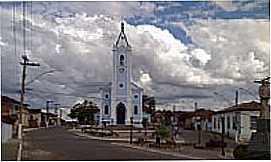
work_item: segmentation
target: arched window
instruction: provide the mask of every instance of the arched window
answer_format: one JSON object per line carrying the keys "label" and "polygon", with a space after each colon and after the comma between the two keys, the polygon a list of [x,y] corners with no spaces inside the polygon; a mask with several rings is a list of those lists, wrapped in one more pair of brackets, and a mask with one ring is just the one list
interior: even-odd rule
{"label": "arched window", "polygon": [[109,97],[108,93],[107,95],[106,93],[105,98],[108,99]]}
{"label": "arched window", "polygon": [[104,114],[108,115],[107,114],[109,113],[109,109],[108,105],[105,105],[104,110]]}
{"label": "arched window", "polygon": [[120,65],[124,65],[124,56],[122,55],[120,55]]}
{"label": "arched window", "polygon": [[138,106],[136,105],[134,105],[134,114],[137,115],[138,113]]}

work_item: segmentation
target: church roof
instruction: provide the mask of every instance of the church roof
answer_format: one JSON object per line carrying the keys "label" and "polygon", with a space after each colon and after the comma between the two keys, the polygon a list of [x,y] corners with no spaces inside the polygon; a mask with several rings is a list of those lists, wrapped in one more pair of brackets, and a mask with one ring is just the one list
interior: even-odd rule
{"label": "church roof", "polygon": [[133,81],[131,81],[132,88],[143,90],[143,88]]}
{"label": "church roof", "polygon": [[124,24],[122,21],[121,26],[121,31],[116,42],[115,46],[118,47],[122,45],[127,46],[125,47],[130,47],[130,45],[129,45],[127,37],[124,31]]}

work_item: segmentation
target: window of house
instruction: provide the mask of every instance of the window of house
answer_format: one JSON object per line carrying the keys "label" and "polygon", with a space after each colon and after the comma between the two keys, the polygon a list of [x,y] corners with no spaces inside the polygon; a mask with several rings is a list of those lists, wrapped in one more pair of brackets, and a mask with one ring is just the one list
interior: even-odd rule
{"label": "window of house", "polygon": [[124,65],[124,56],[122,55],[120,55],[120,65]]}
{"label": "window of house", "polygon": [[221,120],[218,120],[218,129],[220,129],[220,126]]}
{"label": "window of house", "polygon": [[237,117],[235,116],[232,117],[233,129],[236,130],[237,130]]}
{"label": "window of house", "polygon": [[108,105],[105,105],[104,110],[104,114],[108,115],[107,114],[109,113],[109,109]]}
{"label": "window of house", "polygon": [[137,115],[138,113],[138,106],[136,105],[134,105],[134,114]]}
{"label": "window of house", "polygon": [[250,129],[252,129],[256,130],[257,126],[257,116],[250,116]]}
{"label": "window of house", "polygon": [[14,106],[11,113],[13,114],[11,115],[15,115],[19,109],[19,106],[18,105],[14,105]]}
{"label": "window of house", "polygon": [[214,127],[216,130],[216,118],[214,118]]}
{"label": "window of house", "polygon": [[227,119],[227,129],[230,129],[230,116],[228,116]]}

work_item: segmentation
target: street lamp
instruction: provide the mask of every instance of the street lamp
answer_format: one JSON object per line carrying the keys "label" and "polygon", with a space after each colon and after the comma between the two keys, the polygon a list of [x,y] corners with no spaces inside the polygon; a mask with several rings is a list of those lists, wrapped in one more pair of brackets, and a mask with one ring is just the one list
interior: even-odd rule
{"label": "street lamp", "polygon": [[133,117],[130,117],[131,126],[130,131],[130,144],[134,143],[133,142]]}
{"label": "street lamp", "polygon": [[45,118],[46,128],[48,128],[49,124],[49,104],[54,102],[56,101],[48,100],[46,102],[46,114]]}
{"label": "street lamp", "polygon": [[23,67],[22,75],[21,90],[20,104],[19,113],[18,130],[18,139],[21,140],[22,138],[23,127],[22,129],[23,122],[23,118],[22,120],[23,114],[24,101],[25,89],[25,84],[26,74],[26,70],[27,66],[29,66],[36,67],[41,65],[39,63],[29,62],[29,58],[24,54],[25,55],[22,55],[23,62],[20,62],[20,63]]}
{"label": "street lamp", "polygon": [[55,108],[55,114],[57,115],[57,119],[56,123],[59,127],[60,126],[60,122],[61,122],[58,112],[58,111],[60,104],[56,103],[54,104]]}

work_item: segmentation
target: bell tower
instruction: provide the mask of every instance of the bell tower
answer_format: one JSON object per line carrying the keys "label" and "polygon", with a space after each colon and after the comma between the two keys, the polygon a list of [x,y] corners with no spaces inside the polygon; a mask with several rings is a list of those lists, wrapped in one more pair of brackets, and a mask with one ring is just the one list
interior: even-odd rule
{"label": "bell tower", "polygon": [[124,24],[122,21],[121,25],[121,29],[120,33],[116,42],[113,46],[113,62],[112,95],[112,113],[113,123],[116,124],[127,124],[129,121],[131,115],[131,111],[130,109],[131,105],[130,101],[131,91],[131,47],[128,42],[127,37],[124,31]]}

